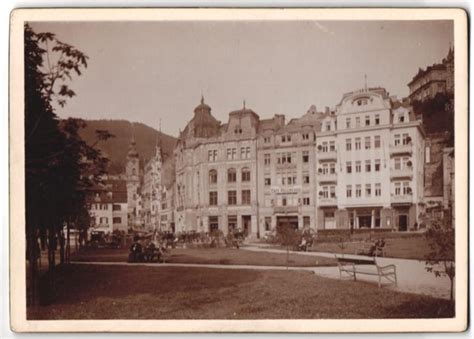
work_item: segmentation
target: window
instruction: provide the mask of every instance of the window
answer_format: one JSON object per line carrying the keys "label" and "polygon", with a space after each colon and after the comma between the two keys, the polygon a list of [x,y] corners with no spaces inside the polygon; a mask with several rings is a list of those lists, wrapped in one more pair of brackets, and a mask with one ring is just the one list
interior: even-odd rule
{"label": "window", "polygon": [[287,206],[287,201],[286,197],[282,197],[281,202],[281,206]]}
{"label": "window", "polygon": [[356,117],[356,128],[359,128],[360,126],[360,117]]}
{"label": "window", "polygon": [[236,205],[237,203],[237,195],[235,190],[231,190],[233,191],[228,191],[228,205]]}
{"label": "window", "polygon": [[381,140],[380,136],[376,135],[378,136],[374,136],[374,148],[376,148],[376,149],[381,147]]}
{"label": "window", "polygon": [[356,161],[355,167],[355,171],[358,173],[362,172],[361,171],[361,161]]}
{"label": "window", "polygon": [[100,220],[100,224],[108,224],[108,218],[106,217],[101,217]]}
{"label": "window", "polygon": [[268,137],[264,137],[264,143],[266,144],[270,143],[271,140],[270,137],[266,136]]}
{"label": "window", "polygon": [[347,198],[351,198],[352,196],[352,187],[351,185],[347,185],[346,188],[346,196]]}
{"label": "window", "polygon": [[308,174],[304,174],[303,177],[303,184],[309,184],[310,182],[310,178]]}
{"label": "window", "polygon": [[361,138],[357,137],[359,138],[355,138],[355,148],[356,150],[360,150],[361,148]]}
{"label": "window", "polygon": [[400,170],[401,168],[401,158],[394,158],[394,169],[396,170]]}
{"label": "window", "polygon": [[210,150],[207,155],[208,159],[207,160],[211,162],[213,162],[217,160],[217,150]]}
{"label": "window", "polygon": [[371,172],[371,162],[370,160],[366,160],[365,163],[365,171],[367,172]]}
{"label": "window", "polygon": [[335,198],[336,196],[336,192],[335,194],[336,187],[334,186],[330,186],[330,198]]}
{"label": "window", "polygon": [[370,126],[370,116],[365,116],[365,126]]}
{"label": "window", "polygon": [[325,126],[326,126],[325,130],[328,131],[332,130],[331,129],[331,123],[330,122],[326,122]]}
{"label": "window", "polygon": [[395,183],[395,195],[401,195],[401,184],[402,183],[399,182]]}
{"label": "window", "polygon": [[265,217],[264,221],[265,225],[265,231],[270,231],[271,227],[271,217]]}
{"label": "window", "polygon": [[309,229],[310,225],[310,216],[304,216],[303,219],[303,227],[307,228],[308,227]]}
{"label": "window", "polygon": [[375,161],[374,168],[375,172],[379,172],[380,170],[380,159],[376,159]]}
{"label": "window", "polygon": [[266,153],[264,155],[264,165],[270,165],[271,161],[271,155],[272,154]]}
{"label": "window", "polygon": [[408,195],[412,193],[411,189],[410,184],[409,182],[403,182],[403,193],[404,195]]}
{"label": "window", "polygon": [[303,133],[302,135],[302,139],[305,140],[309,140],[309,133]]}
{"label": "window", "polygon": [[278,164],[282,164],[291,163],[291,152],[286,152],[284,153],[277,153],[277,162]]}
{"label": "window", "polygon": [[310,198],[308,197],[303,197],[303,205],[307,206],[310,205]]}
{"label": "window", "polygon": [[328,186],[323,186],[322,189],[321,193],[320,191],[320,196],[323,198],[328,198],[329,196],[329,190]]}
{"label": "window", "polygon": [[405,121],[405,117],[404,113],[400,113],[398,116],[398,122],[403,123]]}
{"label": "window", "polygon": [[264,179],[264,185],[266,186],[270,186],[271,184],[271,178],[267,177],[265,178]]}
{"label": "window", "polygon": [[323,152],[328,152],[328,142],[324,141],[324,143],[323,141],[321,145],[320,146],[322,147],[317,147]]}
{"label": "window", "polygon": [[308,163],[309,161],[309,151],[303,151],[302,155],[302,159],[303,163]]}
{"label": "window", "polygon": [[381,115],[377,114],[375,116],[374,123],[375,121],[375,125],[379,125],[380,123],[380,116]]}
{"label": "window", "polygon": [[371,184],[366,184],[365,187],[365,196],[367,197],[371,197]]}
{"label": "window", "polygon": [[365,149],[370,149],[371,147],[371,140],[370,136],[366,136],[368,137],[365,137],[364,141]]}
{"label": "window", "polygon": [[375,186],[375,196],[381,196],[381,185],[380,183],[376,183]]}
{"label": "window", "polygon": [[352,143],[351,139],[346,139],[346,151],[351,151],[352,147]]}
{"label": "window", "polygon": [[395,134],[394,137],[394,145],[396,146],[400,145],[401,141],[400,136],[400,134]]}
{"label": "window", "polygon": [[209,192],[209,205],[212,206],[217,206],[218,202],[218,192],[214,191],[210,191],[212,192]]}
{"label": "window", "polygon": [[346,162],[346,172],[348,173],[352,173],[352,162]]}
{"label": "window", "polygon": [[228,170],[227,175],[227,180],[229,183],[233,183],[236,182],[236,170],[232,168]]}
{"label": "window", "polygon": [[351,118],[346,118],[346,127],[347,129],[351,128]]}
{"label": "window", "polygon": [[243,168],[241,174],[242,183],[243,182],[249,182],[251,178],[250,169],[248,168]]}
{"label": "window", "polygon": [[334,174],[336,173],[335,170],[335,163],[330,163],[329,168],[329,172],[330,174]]}
{"label": "window", "polygon": [[211,184],[215,184],[217,183],[218,175],[217,170],[213,169],[212,168],[209,172],[209,183]]}
{"label": "window", "polygon": [[113,204],[113,211],[120,211],[121,209],[121,205],[119,204]]}
{"label": "window", "polygon": [[410,144],[411,140],[411,139],[408,133],[404,133],[402,137],[402,139],[403,145],[407,145]]}
{"label": "window", "polygon": [[329,150],[330,152],[334,152],[335,150],[335,141],[330,141],[329,146]]}
{"label": "window", "polygon": [[245,205],[250,205],[251,201],[251,191],[249,190],[242,190],[242,204]]}
{"label": "window", "polygon": [[359,184],[357,185],[356,186],[356,197],[361,197],[361,185]]}
{"label": "window", "polygon": [[281,137],[282,143],[287,143],[291,142],[291,135],[284,135]]}
{"label": "window", "polygon": [[115,224],[119,224],[123,221],[121,221],[121,217],[113,217],[113,223]]}
{"label": "window", "polygon": [[236,155],[237,149],[235,148],[228,148],[227,151],[227,160],[232,160],[236,159]]}

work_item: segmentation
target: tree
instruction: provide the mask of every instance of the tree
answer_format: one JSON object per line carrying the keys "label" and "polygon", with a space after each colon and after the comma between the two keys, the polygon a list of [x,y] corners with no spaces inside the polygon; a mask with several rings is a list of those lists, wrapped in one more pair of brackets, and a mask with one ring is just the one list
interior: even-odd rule
{"label": "tree", "polygon": [[278,242],[282,245],[286,247],[286,265],[288,271],[289,263],[289,254],[290,248],[293,248],[298,245],[300,238],[298,231],[291,224],[287,222],[288,223],[282,223],[278,224],[276,230],[277,232],[276,236]]}
{"label": "tree", "polygon": [[[64,106],[67,99],[75,95],[65,82],[72,80],[72,74],[81,75],[81,69],[87,66],[87,56],[75,48],[56,39],[53,33],[36,33],[26,24],[24,33],[25,77],[25,143],[26,227],[29,270],[29,281],[30,303],[37,303],[37,278],[38,234],[42,239],[42,244],[48,243],[48,273],[44,286],[49,291],[54,290],[55,252],[59,236],[61,264],[64,262],[68,249],[65,245],[62,233],[65,222],[68,226],[81,214],[85,204],[85,191],[87,187],[100,180],[105,171],[107,160],[94,147],[87,144],[80,138],[78,130],[85,127],[85,122],[79,119],[70,119],[60,121],[54,111],[53,103]],[[105,131],[96,131],[97,142],[108,139],[111,135]]]}
{"label": "tree", "polygon": [[429,243],[430,251],[426,258],[426,271],[433,273],[437,277],[448,277],[450,280],[450,300],[453,301],[453,292],[455,273],[455,263],[454,259],[455,249],[455,231],[450,222],[449,218],[427,218],[425,222],[427,226],[427,230],[425,236]]}

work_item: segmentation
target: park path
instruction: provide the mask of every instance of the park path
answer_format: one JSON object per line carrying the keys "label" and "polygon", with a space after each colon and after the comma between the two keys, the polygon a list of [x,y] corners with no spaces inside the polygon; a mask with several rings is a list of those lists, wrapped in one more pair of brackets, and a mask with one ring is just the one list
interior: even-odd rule
{"label": "park path", "polygon": [[[398,291],[426,295],[439,298],[449,299],[450,285],[449,278],[443,277],[435,278],[433,274],[425,271],[425,262],[416,260],[389,258],[377,258],[377,262],[381,265],[385,265],[394,264],[396,267],[398,284],[396,287],[392,285],[386,284],[382,287]],[[98,265],[139,266],[164,267],[192,267],[222,269],[241,269],[264,270],[287,270],[286,266],[235,265],[215,264],[168,263],[139,263],[117,262],[85,262],[77,261],[71,263],[75,264]],[[289,267],[288,270],[299,270],[310,271],[319,276],[332,279],[340,279],[338,267]],[[286,251],[282,250],[251,245],[241,247],[241,250],[260,252],[281,253],[286,253]],[[317,252],[297,252],[291,251],[291,253],[310,256],[334,258],[335,253]],[[377,276],[358,275],[357,279],[361,281],[365,281],[377,283]],[[345,257],[361,258],[361,256],[345,254]]]}
{"label": "park path", "polygon": [[[385,287],[399,291],[427,295],[440,298],[449,299],[450,295],[450,281],[448,277],[435,277],[433,273],[426,272],[426,268],[425,261],[409,259],[388,258],[384,257],[377,257],[377,263],[382,266],[392,264],[396,266],[397,278],[398,282],[397,286],[389,286]],[[316,275],[334,279],[340,279],[338,267],[313,267],[312,269]],[[243,250],[259,252],[282,253],[286,253],[285,250],[271,248],[259,245],[250,244],[240,248]],[[303,252],[289,251],[293,254],[321,257],[334,258],[336,253],[320,252]],[[377,282],[378,276],[358,275],[357,280]],[[354,258],[368,258],[365,256],[344,254],[345,257]]]}

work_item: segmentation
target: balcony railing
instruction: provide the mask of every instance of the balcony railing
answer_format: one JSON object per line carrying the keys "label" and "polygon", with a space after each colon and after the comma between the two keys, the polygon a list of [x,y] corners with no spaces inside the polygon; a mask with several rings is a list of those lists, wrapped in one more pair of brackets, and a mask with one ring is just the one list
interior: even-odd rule
{"label": "balcony railing", "polygon": [[397,204],[404,203],[409,204],[413,202],[413,195],[411,194],[398,195],[392,194],[391,197],[391,202],[394,203],[399,203]]}
{"label": "balcony railing", "polygon": [[320,151],[317,152],[317,156],[320,161],[325,160],[337,160],[337,153],[334,149],[334,151],[330,151],[326,152]]}
{"label": "balcony railing", "polygon": [[412,144],[410,143],[406,144],[402,144],[394,145],[390,145],[390,153],[391,155],[400,154],[412,154]]}
{"label": "balcony railing", "polygon": [[337,199],[334,197],[329,197],[327,198],[322,197],[318,198],[318,205],[321,206],[336,206],[337,204]]}
{"label": "balcony railing", "polygon": [[391,179],[403,178],[407,178],[412,179],[413,175],[413,168],[411,167],[405,167],[407,168],[394,169],[392,168],[390,172],[390,175]]}
{"label": "balcony railing", "polygon": [[337,174],[335,173],[318,173],[317,178],[319,182],[337,182]]}

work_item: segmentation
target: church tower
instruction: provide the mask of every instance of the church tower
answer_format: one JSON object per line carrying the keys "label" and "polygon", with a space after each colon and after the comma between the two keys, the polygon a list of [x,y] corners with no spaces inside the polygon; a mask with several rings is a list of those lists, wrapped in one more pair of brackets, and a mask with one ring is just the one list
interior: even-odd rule
{"label": "church tower", "polygon": [[138,224],[138,219],[137,202],[138,198],[140,181],[139,176],[139,155],[136,148],[133,126],[132,127],[132,137],[131,141],[127,155],[126,170],[127,192],[128,213],[129,227]]}

